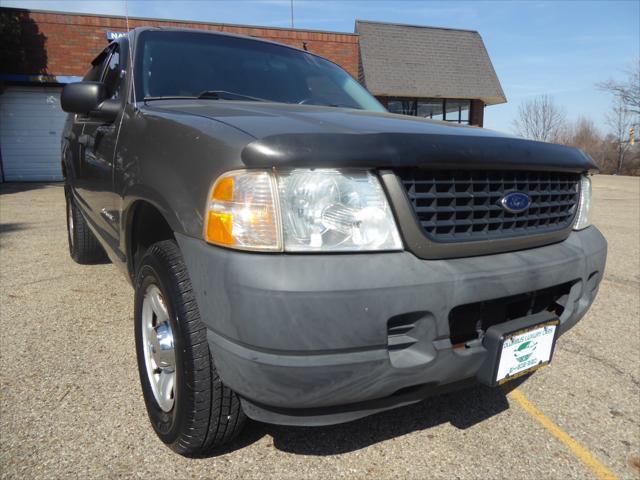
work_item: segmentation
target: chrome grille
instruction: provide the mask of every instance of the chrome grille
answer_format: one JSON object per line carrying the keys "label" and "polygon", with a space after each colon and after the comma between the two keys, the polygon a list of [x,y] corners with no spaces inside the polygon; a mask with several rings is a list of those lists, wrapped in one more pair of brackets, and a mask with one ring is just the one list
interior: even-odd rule
{"label": "chrome grille", "polygon": [[[405,169],[395,170],[405,188],[414,211],[424,232],[431,240],[442,242],[457,242],[486,240],[546,233],[561,230],[569,227],[574,217],[579,199],[579,188],[580,174],[561,172],[496,171],[482,170],[474,171]],[[500,204],[500,199],[512,192],[521,192],[527,194],[531,201],[530,207],[522,213],[509,213]]]}

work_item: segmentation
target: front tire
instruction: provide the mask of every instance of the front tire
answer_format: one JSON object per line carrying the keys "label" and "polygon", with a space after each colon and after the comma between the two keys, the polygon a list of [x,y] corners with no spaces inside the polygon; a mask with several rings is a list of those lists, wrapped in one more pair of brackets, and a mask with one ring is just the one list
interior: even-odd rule
{"label": "front tire", "polygon": [[138,365],[143,394],[149,418],[158,437],[173,450],[185,456],[199,456],[232,440],[242,428],[246,420],[237,395],[222,383],[216,371],[206,337],[206,328],[200,319],[199,313],[188,274],[180,252],[174,241],[162,241],[150,246],[141,260],[135,283],[135,336]]}

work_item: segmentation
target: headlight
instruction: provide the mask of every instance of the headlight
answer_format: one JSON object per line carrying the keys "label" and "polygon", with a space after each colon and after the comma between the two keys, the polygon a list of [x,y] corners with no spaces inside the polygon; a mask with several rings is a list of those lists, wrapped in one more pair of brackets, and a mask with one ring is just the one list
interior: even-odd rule
{"label": "headlight", "polygon": [[574,230],[580,230],[590,226],[591,222],[590,215],[592,192],[591,182],[590,178],[582,175],[580,187],[580,197],[578,211],[574,225]]}
{"label": "headlight", "polygon": [[393,216],[384,193],[377,178],[369,172],[343,172],[336,170],[295,170],[278,175],[279,196],[283,226],[284,248],[288,251],[340,251],[395,250],[402,248],[400,239]]}
{"label": "headlight", "polygon": [[376,176],[366,171],[345,171],[318,169],[297,169],[277,174],[265,171],[247,171],[229,172],[216,181],[212,189],[205,222],[205,239],[211,243],[242,249],[269,251],[315,252],[400,250],[402,243],[391,211],[385,195]]}

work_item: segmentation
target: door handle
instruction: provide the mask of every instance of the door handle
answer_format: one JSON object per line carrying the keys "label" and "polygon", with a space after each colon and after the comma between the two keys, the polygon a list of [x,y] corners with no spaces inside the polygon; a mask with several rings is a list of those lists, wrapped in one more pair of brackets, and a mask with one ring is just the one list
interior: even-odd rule
{"label": "door handle", "polygon": [[78,143],[82,145],[86,148],[90,148],[94,146],[94,141],[92,137],[88,135],[84,134],[81,134],[78,139]]}

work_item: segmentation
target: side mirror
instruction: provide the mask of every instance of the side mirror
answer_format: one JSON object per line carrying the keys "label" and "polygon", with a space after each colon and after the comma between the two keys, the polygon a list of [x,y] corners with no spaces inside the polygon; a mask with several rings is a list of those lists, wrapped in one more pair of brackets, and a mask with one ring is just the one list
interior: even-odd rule
{"label": "side mirror", "polygon": [[106,86],[100,82],[94,82],[84,81],[66,85],[63,89],[61,96],[61,107],[65,112],[85,115],[89,115],[93,111],[97,110],[99,105],[103,102],[106,97]]}
{"label": "side mirror", "polygon": [[101,82],[82,81],[82,82],[67,84],[63,89],[61,96],[61,107],[65,112],[72,113],[99,118],[108,121],[114,121],[120,109],[120,102],[115,100],[106,99],[107,95],[107,90],[105,85]]}

